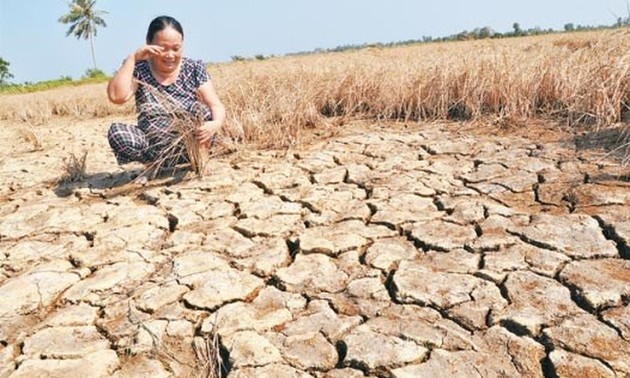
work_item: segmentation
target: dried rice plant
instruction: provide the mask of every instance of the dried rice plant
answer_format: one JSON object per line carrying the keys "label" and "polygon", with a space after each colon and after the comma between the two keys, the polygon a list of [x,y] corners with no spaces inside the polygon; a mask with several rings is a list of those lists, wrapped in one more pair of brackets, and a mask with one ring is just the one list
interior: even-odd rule
{"label": "dried rice plant", "polygon": [[218,378],[222,376],[222,371],[224,368],[220,353],[220,347],[217,333],[214,331],[204,337],[195,337],[193,340],[193,348],[197,361],[197,372],[195,376],[197,378]]}
{"label": "dried rice plant", "polygon": [[156,159],[150,164],[140,177],[148,176],[152,179],[174,167],[187,161],[190,165],[191,170],[201,177],[203,173],[208,154],[206,149],[199,144],[194,134],[196,129],[204,124],[204,115],[201,107],[193,110],[184,109],[182,104],[166,93],[160,91],[151,85],[138,81],[138,85],[143,85],[156,99],[158,103],[146,103],[144,108],[138,110],[150,114],[163,122],[169,123],[170,127],[168,131],[161,130],[148,133],[147,138],[151,141],[156,141],[148,148],[159,148],[160,152]]}
{"label": "dried rice plant", "polygon": [[[237,145],[243,142],[263,147],[280,148],[298,145],[303,142],[308,130],[332,132],[348,120],[360,118],[374,120],[394,120],[403,122],[445,120],[475,120],[493,117],[504,120],[541,118],[596,129],[607,128],[628,119],[630,99],[630,28],[614,30],[568,33],[501,39],[419,44],[388,48],[375,47],[345,52],[282,57],[216,64],[209,67],[215,87],[228,111],[224,136]],[[42,123],[53,117],[67,116],[88,118],[115,114],[129,116],[134,113],[133,104],[118,108],[107,101],[104,83],[91,86],[59,89],[40,93],[0,96],[0,119]]]}
{"label": "dried rice plant", "polygon": [[346,52],[272,59],[223,65],[212,67],[217,88],[229,110],[228,123],[241,125],[246,140],[268,147],[284,147],[299,144],[304,138],[303,130],[335,128],[343,124],[343,119],[359,118],[377,120],[386,119],[404,122],[446,120],[477,120],[491,116],[503,119],[527,119],[540,117],[573,125],[586,125],[595,129],[608,127],[622,120],[623,110],[630,101],[630,31],[623,30],[565,34],[507,39],[423,44],[397,48],[372,48]]}
{"label": "dried rice plant", "polygon": [[36,134],[30,130],[24,127],[23,127],[19,129],[19,132],[23,140],[32,145],[32,150],[30,151],[39,151],[43,150],[43,146]]}
{"label": "dried rice plant", "polygon": [[107,83],[73,86],[62,87],[44,91],[31,93],[0,95],[0,120],[18,121],[33,125],[39,125],[44,124],[56,117],[72,117],[78,119],[90,119],[96,117],[104,117],[113,115],[132,116],[135,109],[132,102],[122,106],[108,102],[106,91]]}
{"label": "dried rice plant", "polygon": [[87,151],[84,151],[82,156],[78,159],[75,154],[71,153],[68,158],[63,158],[63,175],[56,181],[60,184],[64,184],[76,182],[83,180],[87,177],[86,171],[86,167]]}

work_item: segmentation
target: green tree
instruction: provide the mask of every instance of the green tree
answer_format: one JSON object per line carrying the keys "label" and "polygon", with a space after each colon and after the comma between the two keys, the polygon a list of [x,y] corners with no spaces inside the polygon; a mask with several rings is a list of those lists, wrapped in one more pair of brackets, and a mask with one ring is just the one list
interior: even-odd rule
{"label": "green tree", "polygon": [[94,69],[97,69],[94,46],[94,38],[97,33],[97,27],[101,26],[105,27],[107,26],[102,16],[108,13],[106,11],[98,10],[94,8],[96,0],[73,0],[67,2],[70,9],[69,13],[60,17],[58,21],[64,24],[71,24],[65,36],[73,35],[79,39],[89,39],[90,41]]}
{"label": "green tree", "polygon": [[14,77],[13,76],[9,70],[10,63],[2,58],[0,58],[0,85],[7,84],[7,80]]}
{"label": "green tree", "polygon": [[474,36],[479,39],[491,38],[495,33],[491,28],[486,26],[487,27],[478,28],[473,31]]}
{"label": "green tree", "polygon": [[520,24],[518,22],[514,22],[516,23],[513,23],[513,35],[516,36],[521,36],[524,34],[522,29],[521,28]]}

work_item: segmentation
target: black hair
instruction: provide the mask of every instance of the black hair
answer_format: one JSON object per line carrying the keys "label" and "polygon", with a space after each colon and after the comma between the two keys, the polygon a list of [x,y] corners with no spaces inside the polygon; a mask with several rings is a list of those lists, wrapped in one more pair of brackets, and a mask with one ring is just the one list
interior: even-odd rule
{"label": "black hair", "polygon": [[155,34],[167,28],[167,27],[171,27],[181,34],[183,40],[184,34],[181,24],[175,18],[168,16],[159,16],[152,20],[149,25],[146,37],[146,41],[149,45],[153,40]]}

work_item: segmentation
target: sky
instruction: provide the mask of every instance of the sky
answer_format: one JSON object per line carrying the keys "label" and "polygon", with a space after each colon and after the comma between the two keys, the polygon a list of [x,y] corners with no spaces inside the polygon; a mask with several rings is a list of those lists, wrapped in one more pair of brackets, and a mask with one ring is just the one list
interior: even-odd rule
{"label": "sky", "polygon": [[[513,23],[518,22],[522,29],[536,28],[562,30],[565,24],[586,25],[611,25],[620,17],[629,17],[628,0],[354,0],[97,0],[95,8],[109,12],[104,17],[108,27],[98,29],[95,41],[97,67],[110,75],[118,68],[125,57],[143,45],[148,25],[155,16],[170,15],[179,20],[185,30],[184,55],[210,63],[230,61],[233,56],[252,57],[259,55],[267,56],[332,48],[348,44],[381,43],[420,39],[424,36],[441,37],[485,26],[502,33],[511,31]],[[89,41],[66,36],[67,26],[57,20],[70,9],[64,0],[0,0],[0,58],[9,61],[14,83],[43,81],[68,76],[78,80],[92,65]]]}

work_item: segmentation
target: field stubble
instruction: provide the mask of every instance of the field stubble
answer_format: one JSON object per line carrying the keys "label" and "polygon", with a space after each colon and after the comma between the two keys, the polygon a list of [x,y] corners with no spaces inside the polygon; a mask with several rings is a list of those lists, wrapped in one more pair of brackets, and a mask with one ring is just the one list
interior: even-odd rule
{"label": "field stubble", "polygon": [[[266,147],[284,147],[299,144],[304,136],[303,129],[320,129],[322,133],[332,133],[350,119],[358,118],[407,121],[452,119],[457,120],[472,120],[490,117],[505,127],[520,127],[525,119],[540,116],[570,125],[586,125],[599,129],[624,122],[630,117],[630,30],[616,30],[517,38],[443,43],[432,43],[393,48],[371,48],[340,53],[274,58],[218,64],[209,67],[215,85],[228,110],[228,119],[225,130],[226,140],[242,140]],[[53,117],[68,116],[84,119],[117,115],[128,118],[134,114],[134,105],[115,106],[107,101],[104,83],[28,94],[0,96],[0,120],[19,121],[29,126],[45,123]]]}

